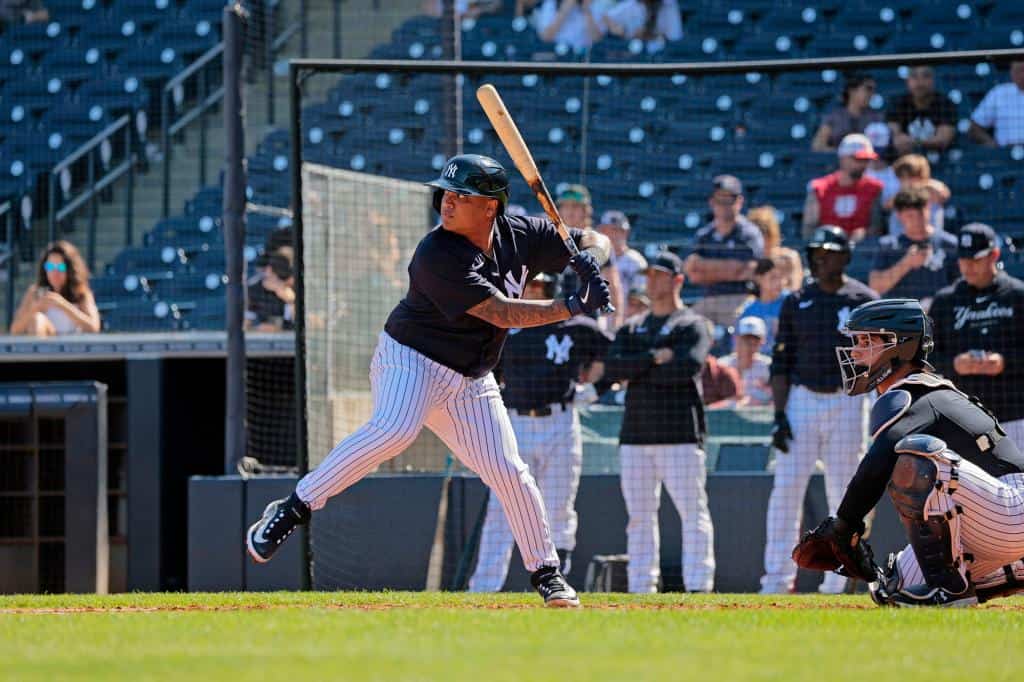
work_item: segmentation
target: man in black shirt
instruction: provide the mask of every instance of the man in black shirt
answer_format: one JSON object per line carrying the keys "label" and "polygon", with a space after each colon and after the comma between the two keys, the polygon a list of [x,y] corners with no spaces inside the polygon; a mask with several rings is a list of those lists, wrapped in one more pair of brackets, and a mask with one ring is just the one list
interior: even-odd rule
{"label": "man in black shirt", "polygon": [[[852,399],[842,394],[841,376],[834,359],[834,347],[843,340],[840,330],[852,309],[878,296],[869,288],[844,274],[851,257],[852,246],[846,233],[836,226],[823,226],[814,231],[807,246],[807,256],[813,280],[783,301],[771,367],[771,384],[775,413],[773,441],[776,451],[774,481],[766,519],[765,573],[760,583],[763,595],[792,592],[797,572],[789,554],[799,533],[806,488],[819,458],[825,463],[826,494],[830,510],[836,509],[845,486],[864,451],[866,404],[862,398]],[[846,585],[839,575],[828,573],[819,589],[828,593],[841,592]]]}
{"label": "man in black shirt", "polygon": [[[603,358],[612,340],[591,317],[579,316],[566,321],[539,327],[511,330],[495,375],[503,385],[502,392],[522,458],[535,478],[545,503],[547,517],[564,574],[568,574],[576,541],[577,519],[575,504],[582,466],[582,433],[576,405],[598,397],[592,382],[599,380],[603,369]],[[477,565],[468,585],[471,592],[491,592],[501,590],[507,576],[513,538],[497,495],[491,495],[480,538]],[[541,300],[556,298],[560,277],[542,273],[527,285],[524,299]]]}
{"label": "man in black shirt", "polygon": [[[411,445],[424,425],[434,431],[466,466],[475,471],[501,501],[532,582],[548,606],[579,606],[578,596],[562,577],[538,487],[519,455],[509,419],[491,370],[497,364],[508,329],[545,325],[601,310],[610,300],[607,284],[600,276],[600,265],[610,257],[608,239],[592,231],[571,230],[571,237],[582,251],[571,259],[554,225],[546,220],[507,216],[508,176],[498,161],[475,154],[450,158],[438,179],[428,184],[435,189],[433,203],[442,221],[420,241],[409,267],[410,288],[387,321],[370,368],[375,408],[369,421],[335,447],[317,468],[301,479],[291,497],[269,503],[262,518],[249,529],[246,539],[249,553],[257,563],[268,561],[298,523],[303,523],[326,502]],[[576,272],[582,284],[577,292],[560,300],[521,300],[524,287],[539,272],[561,271],[568,263]]]}
{"label": "man in black shirt", "polygon": [[934,70],[929,66],[922,65],[910,67],[906,81],[908,93],[893,99],[886,116],[892,135],[893,146],[900,155],[914,152],[943,151],[950,146],[956,136],[957,110],[955,104],[944,94],[936,91]]}
{"label": "man in black shirt", "polygon": [[967,606],[1023,588],[1024,565],[1024,456],[988,409],[934,372],[927,358],[933,347],[932,325],[918,301],[910,299],[885,299],[864,304],[852,312],[845,328],[853,345],[836,346],[846,394],[860,395],[876,389],[879,396],[871,410],[870,425],[873,443],[849,484],[835,517],[822,524],[836,545],[863,556],[864,517],[877,504],[886,488],[905,527],[911,545],[890,559],[882,580],[871,583],[873,599],[881,605],[910,606]]}
{"label": "man in black shirt", "polygon": [[706,425],[698,377],[712,345],[711,322],[682,305],[680,293],[684,281],[682,260],[667,250],[649,261],[646,284],[651,310],[630,320],[619,330],[606,359],[606,379],[628,382],[620,439],[621,484],[629,519],[627,527],[628,575],[629,591],[636,593],[657,592],[660,570],[658,511],[662,483],[666,487],[682,519],[683,577],[687,591],[712,591],[715,568],[712,525],[705,489],[705,454],[702,448]]}
{"label": "man in black shirt", "polygon": [[936,350],[933,356],[933,364],[945,376],[955,380],[964,392],[978,397],[997,417],[1010,438],[1020,446],[1024,446],[1024,396],[1020,389],[1024,381],[1024,283],[999,269],[1000,250],[995,232],[988,225],[973,223],[962,227],[958,237],[958,264],[963,278],[936,294],[929,313],[934,321]]}

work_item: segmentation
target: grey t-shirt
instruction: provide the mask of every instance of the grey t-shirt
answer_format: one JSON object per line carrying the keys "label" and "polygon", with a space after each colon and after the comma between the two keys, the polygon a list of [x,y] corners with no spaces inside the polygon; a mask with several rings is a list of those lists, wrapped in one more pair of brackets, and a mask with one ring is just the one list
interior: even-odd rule
{"label": "grey t-shirt", "polygon": [[877,122],[884,122],[884,116],[881,112],[867,110],[859,116],[853,117],[845,106],[838,106],[825,116],[821,123],[830,127],[830,135],[827,142],[829,146],[834,147],[838,146],[843,137],[852,133],[862,133],[869,124]]}

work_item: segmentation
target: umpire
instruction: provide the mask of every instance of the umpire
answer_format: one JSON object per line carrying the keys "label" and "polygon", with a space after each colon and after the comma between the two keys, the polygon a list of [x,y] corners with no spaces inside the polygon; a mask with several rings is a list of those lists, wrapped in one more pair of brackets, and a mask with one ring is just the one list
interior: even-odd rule
{"label": "umpire", "polygon": [[710,322],[682,304],[680,294],[684,279],[682,260],[667,250],[649,261],[646,284],[650,301],[650,311],[630,318],[617,334],[606,360],[606,377],[612,381],[628,381],[623,422],[620,434],[621,484],[628,514],[627,537],[629,590],[635,593],[656,592],[660,575],[660,537],[657,517],[663,483],[680,513],[682,523],[683,577],[687,591],[712,591],[714,578],[713,530],[705,488],[706,476],[704,451],[705,419],[698,377],[712,344]]}
{"label": "umpire", "polygon": [[958,241],[958,265],[962,278],[936,293],[930,312],[934,322],[936,351],[932,357],[936,368],[954,381],[967,394],[977,396],[996,416],[1009,437],[1019,446],[1024,446],[1024,401],[1020,389],[1024,372],[1024,282],[1005,273],[999,266],[1000,254],[999,242],[993,228],[981,223],[972,223],[961,228]]}
{"label": "umpire", "polygon": [[[538,327],[511,330],[495,373],[503,385],[502,392],[522,458],[539,486],[545,505],[546,514],[563,573],[567,575],[571,568],[571,554],[575,547],[577,524],[575,503],[582,467],[582,433],[576,404],[587,402],[582,396],[588,394],[597,399],[591,382],[599,380],[603,369],[602,361],[611,342],[610,335],[600,329],[597,321],[587,316],[579,316],[562,322]],[[491,494],[481,534],[477,565],[469,583],[470,592],[493,592],[501,590],[507,577],[513,542],[512,532],[497,496]],[[542,273],[527,284],[523,298],[527,300],[547,300],[559,295],[559,277]]]}

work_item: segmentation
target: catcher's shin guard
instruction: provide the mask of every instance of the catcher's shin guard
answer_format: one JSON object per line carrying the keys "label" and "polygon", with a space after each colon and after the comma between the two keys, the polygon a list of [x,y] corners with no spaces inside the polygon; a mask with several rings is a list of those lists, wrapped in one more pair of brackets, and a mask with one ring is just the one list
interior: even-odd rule
{"label": "catcher's shin guard", "polygon": [[890,496],[907,532],[909,540],[928,587],[939,588],[956,595],[971,588],[963,561],[963,554],[959,536],[961,511],[953,499],[957,486],[957,467],[960,457],[947,450],[944,441],[927,435],[917,435],[904,438],[895,447],[899,456],[888,487]]}

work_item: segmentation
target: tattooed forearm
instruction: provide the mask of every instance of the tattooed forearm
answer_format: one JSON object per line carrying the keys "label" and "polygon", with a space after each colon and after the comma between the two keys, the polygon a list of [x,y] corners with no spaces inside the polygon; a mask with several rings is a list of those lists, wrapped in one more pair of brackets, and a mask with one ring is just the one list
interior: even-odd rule
{"label": "tattooed forearm", "polygon": [[571,316],[563,300],[524,300],[510,299],[501,294],[497,294],[469,309],[468,313],[500,328],[523,328],[540,326],[568,319]]}

